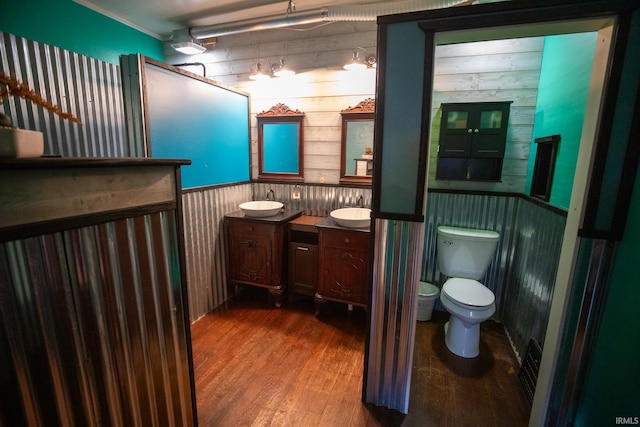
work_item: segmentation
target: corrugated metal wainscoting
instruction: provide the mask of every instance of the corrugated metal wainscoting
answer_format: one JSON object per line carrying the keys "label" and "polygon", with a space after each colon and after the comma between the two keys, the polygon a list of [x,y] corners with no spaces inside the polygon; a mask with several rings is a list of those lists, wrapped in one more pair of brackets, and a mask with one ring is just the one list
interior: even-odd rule
{"label": "corrugated metal wainscoting", "polygon": [[412,365],[418,295],[418,283],[420,275],[420,262],[422,251],[420,243],[424,232],[424,223],[375,219],[374,265],[372,291],[371,321],[369,333],[368,359],[366,375],[366,401],[408,413],[410,381]]}
{"label": "corrugated metal wainscoting", "polygon": [[504,288],[503,303],[500,317],[510,337],[519,358],[523,358],[529,341],[532,337],[542,344],[544,340],[547,326],[566,221],[566,215],[536,204],[524,199],[520,199],[514,224],[514,230],[510,247],[508,276]]}
{"label": "corrugated metal wainscoting", "polygon": [[225,214],[239,209],[238,205],[243,202],[252,200],[252,187],[250,183],[237,185],[223,186],[198,190],[188,190],[183,193],[183,200],[185,247],[187,281],[189,285],[189,306],[191,323],[195,321],[228,299],[226,272],[226,265],[227,255],[226,234],[223,226]]}
{"label": "corrugated metal wainscoting", "polygon": [[15,79],[28,86],[62,111],[73,115],[81,121],[82,125],[70,122],[22,98],[14,97],[3,100],[6,112],[12,119],[15,127],[44,132],[44,154],[68,157],[129,157],[125,133],[123,104],[119,68],[115,65],[62,49],[0,32],[0,72]]}
{"label": "corrugated metal wainscoting", "polygon": [[187,351],[175,212],[168,211],[0,244],[0,366],[6,367],[0,399],[0,424],[16,426],[185,426],[194,425],[188,365],[190,356]]}

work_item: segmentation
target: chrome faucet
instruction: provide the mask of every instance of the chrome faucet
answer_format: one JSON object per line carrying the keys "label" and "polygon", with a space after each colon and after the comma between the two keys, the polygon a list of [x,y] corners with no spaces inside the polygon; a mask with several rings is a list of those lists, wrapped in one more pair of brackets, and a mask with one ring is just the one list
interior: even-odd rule
{"label": "chrome faucet", "polygon": [[356,206],[359,207],[364,207],[364,203],[363,196],[361,195],[359,195],[356,200]]}
{"label": "chrome faucet", "polygon": [[270,189],[267,193],[266,200],[270,200],[275,201],[275,197],[273,189]]}

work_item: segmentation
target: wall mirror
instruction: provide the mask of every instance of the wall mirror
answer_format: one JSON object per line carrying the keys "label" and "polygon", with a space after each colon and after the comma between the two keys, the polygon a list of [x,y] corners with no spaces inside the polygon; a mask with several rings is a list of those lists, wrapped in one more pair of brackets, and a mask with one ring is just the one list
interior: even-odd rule
{"label": "wall mirror", "polygon": [[375,100],[371,98],[367,98],[354,107],[350,107],[341,111],[342,121],[341,152],[341,174],[340,183],[352,184],[371,185],[373,168],[373,154]]}
{"label": "wall mirror", "polygon": [[292,110],[284,104],[279,103],[267,110],[257,114],[259,170],[258,180],[267,181],[280,181],[303,182],[303,123],[304,113],[297,110]]}

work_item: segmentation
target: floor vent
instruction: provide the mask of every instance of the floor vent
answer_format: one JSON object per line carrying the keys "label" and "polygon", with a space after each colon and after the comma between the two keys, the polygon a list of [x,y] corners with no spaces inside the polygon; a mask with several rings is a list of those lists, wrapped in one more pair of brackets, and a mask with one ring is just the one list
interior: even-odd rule
{"label": "floor vent", "polygon": [[542,350],[539,344],[535,339],[531,338],[528,344],[525,356],[518,375],[520,382],[530,403],[532,403],[541,360]]}

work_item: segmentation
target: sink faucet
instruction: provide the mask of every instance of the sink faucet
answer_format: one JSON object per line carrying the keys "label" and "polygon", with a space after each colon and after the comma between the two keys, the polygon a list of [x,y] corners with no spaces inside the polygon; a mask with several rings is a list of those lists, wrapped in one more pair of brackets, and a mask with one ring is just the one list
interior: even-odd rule
{"label": "sink faucet", "polygon": [[273,189],[270,189],[267,193],[266,200],[271,200],[275,201],[275,197]]}
{"label": "sink faucet", "polygon": [[359,195],[356,200],[356,206],[359,207],[364,207],[363,195]]}

